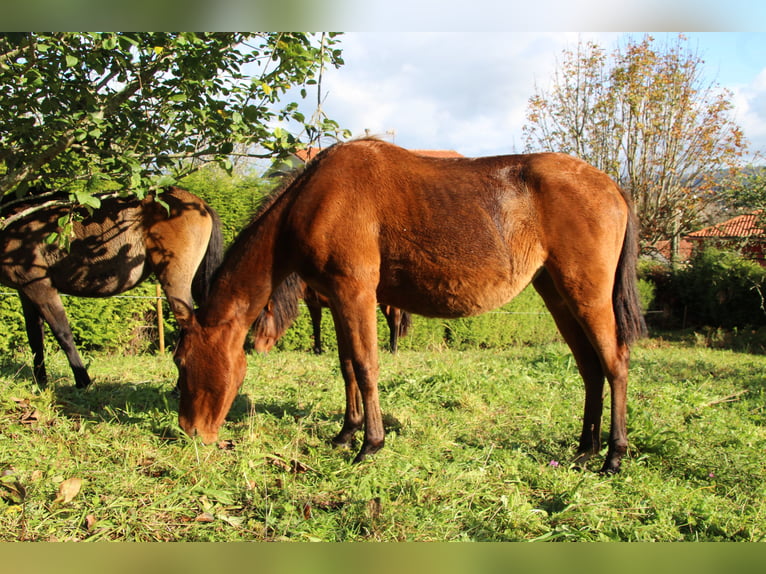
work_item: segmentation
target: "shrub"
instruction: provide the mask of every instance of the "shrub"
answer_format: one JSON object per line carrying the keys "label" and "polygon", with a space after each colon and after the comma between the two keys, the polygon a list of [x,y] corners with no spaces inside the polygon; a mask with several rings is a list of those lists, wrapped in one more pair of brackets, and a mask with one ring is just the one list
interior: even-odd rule
{"label": "shrub", "polygon": [[656,305],[662,310],[662,317],[653,319],[659,326],[671,328],[684,327],[707,327],[728,329],[746,327],[758,327],[766,325],[766,314],[763,292],[766,279],[766,269],[734,252],[708,248],[697,253],[686,267],[675,269],[655,264],[642,266],[641,275],[655,286]]}
{"label": "shrub", "polygon": [[27,338],[25,330],[23,313],[18,295],[9,289],[3,289],[0,298],[0,353],[6,354],[16,349],[27,345]]}
{"label": "shrub", "polygon": [[[155,285],[147,282],[132,290],[121,297],[95,298],[61,297],[77,347],[82,350],[114,352],[129,354],[146,351],[155,346],[157,337],[156,312]],[[28,344],[20,301],[16,293],[8,288],[0,299],[0,352],[8,353],[18,349],[28,349]],[[59,348],[46,324],[46,342]],[[173,329],[168,329],[170,337]]]}
{"label": "shrub", "polygon": [[692,260],[690,265],[678,271],[674,279],[680,302],[687,310],[687,321],[694,324],[728,328],[746,326],[766,325],[766,312],[764,308],[763,288],[766,271],[758,264],[744,258],[738,254],[711,248],[699,252]]}

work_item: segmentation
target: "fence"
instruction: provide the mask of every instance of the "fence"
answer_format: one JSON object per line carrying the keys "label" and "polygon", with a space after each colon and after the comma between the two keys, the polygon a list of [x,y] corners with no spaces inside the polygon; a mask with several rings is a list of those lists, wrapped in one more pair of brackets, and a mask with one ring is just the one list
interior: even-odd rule
{"label": "fence", "polygon": [[[149,348],[165,352],[169,329],[171,340],[176,332],[174,320],[164,307],[167,303],[159,285],[146,285],[145,292],[119,295],[97,300],[94,304],[66,302],[71,325],[77,344],[96,350],[128,352],[142,352]],[[529,289],[503,308],[475,317],[451,320],[431,319],[415,316],[409,335],[400,341],[400,348],[412,350],[437,347],[452,348],[495,348],[560,340],[552,319],[536,293]],[[0,352],[12,347],[26,346],[26,337],[20,310],[9,310],[5,304],[0,310]],[[278,350],[310,350],[313,345],[311,322],[302,302],[302,310],[295,322],[277,345]],[[322,324],[323,346],[328,350],[337,349],[332,321],[327,311]],[[388,338],[387,324],[379,314],[379,339],[386,342]],[[146,301],[154,302],[149,306],[119,305],[123,300]],[[0,292],[0,296],[17,296],[14,292]],[[132,335],[123,333],[126,329],[135,331]],[[13,329],[13,338],[7,335]]]}
{"label": "fence", "polygon": [[[165,298],[159,284],[147,285],[143,290],[145,294],[124,294],[103,298],[86,298],[60,294],[65,305],[75,339],[79,339],[78,344],[83,343],[82,339],[103,330],[105,338],[121,329],[133,327],[144,320],[133,316],[148,310],[129,304],[119,304],[119,300],[152,301],[153,320],[149,330],[156,331],[156,335],[152,334],[152,343],[156,342],[159,352],[165,352],[166,329],[165,314],[163,308]],[[23,317],[17,291],[0,291],[0,343],[5,343],[3,350],[8,350],[9,340],[18,341],[22,336],[26,342]],[[88,309],[86,302],[74,307],[66,299],[74,301],[93,301],[96,309]],[[96,342],[95,347],[101,346]]]}

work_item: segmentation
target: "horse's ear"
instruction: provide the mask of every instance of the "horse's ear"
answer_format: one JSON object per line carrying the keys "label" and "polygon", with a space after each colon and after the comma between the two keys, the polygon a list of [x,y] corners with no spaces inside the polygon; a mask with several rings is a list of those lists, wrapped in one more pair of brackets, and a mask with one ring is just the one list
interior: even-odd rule
{"label": "horse's ear", "polygon": [[173,297],[170,301],[173,312],[180,327],[184,329],[190,329],[196,322],[195,314],[193,308],[185,301],[181,299]]}

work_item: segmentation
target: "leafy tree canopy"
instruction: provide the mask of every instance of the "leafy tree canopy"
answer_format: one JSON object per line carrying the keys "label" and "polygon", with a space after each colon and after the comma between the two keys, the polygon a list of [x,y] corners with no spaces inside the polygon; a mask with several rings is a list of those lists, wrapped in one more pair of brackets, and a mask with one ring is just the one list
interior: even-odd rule
{"label": "leafy tree canopy", "polygon": [[76,202],[94,207],[98,206],[97,192],[109,189],[142,196],[146,191],[170,184],[210,161],[230,169],[232,157],[239,154],[258,157],[285,155],[298,145],[298,138],[281,126],[288,122],[302,126],[308,139],[339,132],[337,123],[318,115],[308,121],[299,111],[297,101],[281,102],[287,92],[306,98],[308,86],[316,84],[324,65],[342,66],[339,38],[333,34],[271,33],[7,33],[0,35],[0,199],[4,203],[46,189],[67,191]]}
{"label": "leafy tree canopy", "polygon": [[580,43],[575,50],[567,50],[548,90],[540,90],[530,99],[525,129],[527,149],[561,151],[579,156],[605,171],[632,194],[641,225],[644,246],[649,246],[692,230],[704,208],[716,198],[721,185],[720,173],[736,174],[746,147],[742,131],[731,116],[731,93],[704,80],[702,59],[691,49],[683,35],[665,45],[658,45],[650,35],[613,50],[611,55],[595,43]]}

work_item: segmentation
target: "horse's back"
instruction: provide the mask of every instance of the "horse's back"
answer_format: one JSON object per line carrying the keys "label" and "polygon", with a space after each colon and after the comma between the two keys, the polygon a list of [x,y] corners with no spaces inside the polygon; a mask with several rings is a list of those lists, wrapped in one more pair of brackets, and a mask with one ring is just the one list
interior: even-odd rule
{"label": "horse's back", "polygon": [[99,209],[73,223],[73,238],[68,248],[63,248],[41,245],[40,249],[48,265],[48,274],[53,285],[60,291],[69,295],[99,297],[122,293],[140,283],[147,276],[143,229],[140,205],[136,199],[106,198]]}
{"label": "horse's back", "polygon": [[[466,159],[435,161],[377,141],[358,141],[336,147],[323,161],[323,166],[315,170],[293,202],[288,222],[295,250],[303,255],[302,272],[310,281],[321,282],[332,273],[374,283],[379,301],[423,315],[449,317],[473,315],[501,306],[525,287],[544,258],[534,230],[536,217],[526,189],[505,177],[502,164],[489,168],[480,162]],[[320,291],[333,292],[333,285],[317,285]]]}
{"label": "horse's back", "polygon": [[[99,208],[73,220],[69,242],[66,248],[48,240],[52,233],[60,232],[58,220],[71,212],[69,206],[58,206],[32,212],[4,230],[0,242],[0,281],[11,287],[22,289],[41,281],[51,285],[60,292],[77,296],[98,297],[115,295],[135,287],[153,271],[157,272],[174,260],[189,268],[189,282],[204,253],[213,223],[211,215],[205,203],[193,194],[179,188],[169,188],[156,199],[151,195],[142,200],[135,198],[104,197]],[[188,265],[184,256],[199,243],[199,248]]]}
{"label": "horse's back", "polygon": [[[504,304],[525,288],[543,266],[559,264],[572,257],[582,262],[582,254],[592,251],[597,258],[603,241],[614,246],[607,258],[619,253],[628,211],[619,189],[606,175],[580,160],[563,154],[534,154],[476,158],[437,159],[419,156],[401,148],[375,140],[362,140],[336,146],[316,160],[318,164],[292,203],[289,228],[308,280],[318,282],[329,276],[357,277],[360,282],[375,280],[379,301],[423,315],[451,317],[478,314]],[[332,293],[333,286],[325,285],[324,290]]]}

